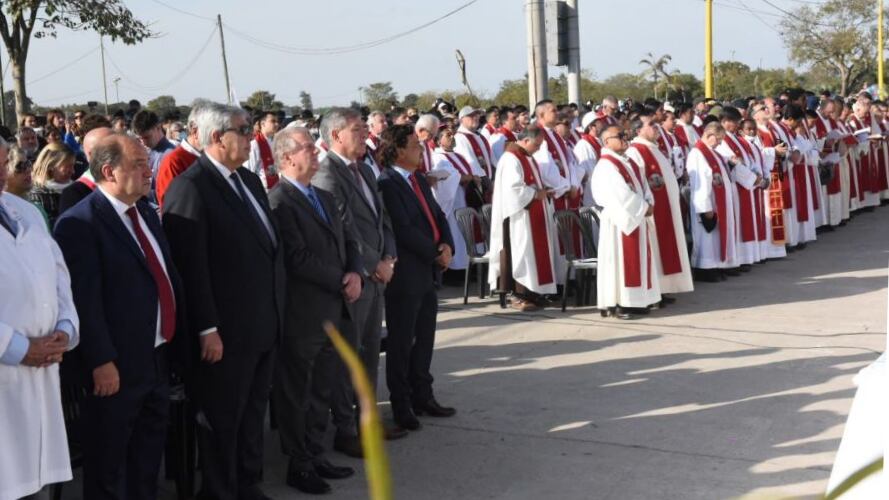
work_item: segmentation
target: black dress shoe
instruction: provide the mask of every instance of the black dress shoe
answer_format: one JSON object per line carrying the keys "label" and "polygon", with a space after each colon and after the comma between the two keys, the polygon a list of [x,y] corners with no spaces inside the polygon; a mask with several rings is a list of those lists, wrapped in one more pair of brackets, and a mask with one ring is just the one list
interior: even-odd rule
{"label": "black dress shoe", "polygon": [[310,471],[306,471],[288,470],[286,480],[286,484],[304,493],[319,495],[329,493],[331,489],[330,485],[319,476],[314,470]]}
{"label": "black dress shoe", "polygon": [[724,270],[724,275],[735,277],[740,276],[740,269],[738,268],[729,268]]}
{"label": "black dress shoe", "polygon": [[363,458],[363,451],[359,436],[341,436],[339,435],[335,437],[334,442],[333,449],[348,456],[355,458]]}
{"label": "black dress shoe", "polygon": [[428,401],[422,404],[414,404],[413,407],[414,413],[419,416],[426,415],[433,417],[451,417],[455,415],[457,411],[454,408],[441,406],[434,398],[430,398]]}
{"label": "black dress shoe", "polygon": [[614,315],[617,319],[624,320],[631,320],[638,319],[639,315],[635,313],[629,308],[618,307]]}
{"label": "black dress shoe", "polygon": [[676,302],[676,298],[670,296],[664,295],[662,295],[661,299],[662,305],[668,305],[672,304]]}
{"label": "black dress shoe", "polygon": [[384,426],[384,439],[388,441],[401,439],[407,436],[409,433],[407,430],[398,426]]}
{"label": "black dress shoe", "polygon": [[325,479],[329,479],[333,480],[342,479],[352,476],[355,472],[353,468],[345,466],[335,466],[325,459],[314,465],[314,469],[318,476]]}
{"label": "black dress shoe", "polygon": [[409,431],[415,431],[421,429],[421,424],[410,407],[397,407],[393,406],[393,419],[398,426]]}

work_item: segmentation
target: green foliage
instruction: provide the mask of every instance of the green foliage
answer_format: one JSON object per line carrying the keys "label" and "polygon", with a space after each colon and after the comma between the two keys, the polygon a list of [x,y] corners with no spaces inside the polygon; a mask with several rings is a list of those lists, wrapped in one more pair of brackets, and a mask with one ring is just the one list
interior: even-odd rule
{"label": "green foliage", "polygon": [[284,104],[276,99],[274,94],[266,90],[257,90],[250,95],[247,100],[242,102],[242,106],[249,107],[257,111],[278,111],[284,109]]}
{"label": "green foliage", "polygon": [[388,112],[394,104],[398,104],[398,97],[393,87],[391,82],[375,82],[359,89],[363,95],[363,100],[366,106],[373,110]]}
{"label": "green foliage", "polygon": [[170,95],[161,95],[147,102],[146,108],[156,113],[161,114],[176,108],[176,102],[174,97]]}
{"label": "green foliage", "polygon": [[299,96],[300,102],[300,108],[304,110],[313,110],[313,105],[311,95],[305,91],[301,91]]}

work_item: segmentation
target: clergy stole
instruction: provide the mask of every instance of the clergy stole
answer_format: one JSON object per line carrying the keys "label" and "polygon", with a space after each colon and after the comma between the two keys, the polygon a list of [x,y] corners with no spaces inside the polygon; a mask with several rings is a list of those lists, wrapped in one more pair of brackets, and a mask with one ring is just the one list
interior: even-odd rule
{"label": "clergy stole", "polygon": [[279,178],[277,174],[270,171],[270,170],[274,164],[274,159],[271,148],[265,136],[262,133],[258,132],[254,135],[259,149],[262,168],[265,175],[267,187],[270,190],[278,182]]}
{"label": "clergy stole", "polygon": [[420,172],[427,173],[432,170],[433,166],[432,157],[432,151],[434,148],[434,142],[430,141],[421,142],[421,146],[423,149],[423,154],[421,160],[422,160],[419,169]]}
{"label": "clergy stole", "polygon": [[[774,245],[783,245],[786,240],[786,236],[783,211],[785,207],[784,195],[783,178],[781,171],[781,161],[776,153],[774,164],[770,173],[769,200],[769,216],[771,224],[771,240]],[[770,131],[765,131],[757,127],[757,133],[764,146],[768,148],[774,148],[777,143],[775,139],[777,135],[773,129]]]}
{"label": "clergy stole", "polygon": [[[800,163],[792,164],[791,179],[782,184],[784,189],[783,195],[786,209],[791,209],[795,204],[797,209],[797,222],[803,222],[808,221],[807,186],[806,187],[807,176],[798,174],[803,169],[807,169],[805,163],[805,159]],[[783,123],[777,122],[778,126],[789,140],[791,140],[796,137],[796,133]],[[795,201],[791,188],[791,180],[794,184],[796,195]]]}
{"label": "clergy stole", "polygon": [[[842,123],[838,123],[838,127],[843,132],[847,134],[842,140],[847,147],[846,158],[848,166],[850,170],[856,168],[855,148],[857,144],[855,137],[851,135],[850,131],[846,125]],[[850,198],[857,198],[857,191],[850,172]],[[838,177],[836,180],[837,190],[836,192],[840,192],[840,182]]]}
{"label": "clergy stole", "polygon": [[[647,229],[646,223],[643,219],[643,223],[628,235],[621,232],[621,242],[623,259],[624,281],[624,286],[630,288],[642,286],[641,270],[642,262],[640,249],[641,231]],[[628,160],[632,171],[632,175],[620,160],[611,155],[606,154],[601,158],[610,162],[627,183],[632,192],[638,192],[636,185],[643,186],[643,181],[638,167],[632,159]],[[651,278],[651,254],[650,241],[646,237],[646,252],[647,288],[651,289],[652,285]]]}
{"label": "clergy stole", "polygon": [[[740,233],[741,241],[746,243],[751,242],[756,240],[756,236],[754,224],[755,209],[751,201],[751,192],[739,183],[735,183],[737,189],[739,193],[738,200],[740,216]],[[742,150],[738,137],[726,131],[724,141],[736,156],[743,159],[753,160],[753,152],[746,143]]]}
{"label": "clergy stole", "polygon": [[[863,202],[865,198],[865,194],[868,190],[869,186],[868,175],[870,170],[871,152],[868,144],[868,152],[865,153],[858,158],[858,177],[858,184],[856,187],[859,202]],[[854,133],[854,131],[862,129],[864,126],[863,122],[854,115],[850,120],[850,124]]]}
{"label": "clergy stole", "polygon": [[674,129],[674,134],[676,138],[678,145],[682,148],[683,152],[688,152],[690,147],[689,139],[685,127],[682,123],[677,123]]}
{"label": "clergy stole", "polygon": [[[549,153],[557,165],[561,175],[570,182],[570,166],[567,146],[562,138],[552,130],[544,128],[544,136]],[[555,210],[574,210],[578,208],[580,203],[580,197],[574,200],[570,200],[568,195],[566,194],[554,201]]]}
{"label": "clergy stole", "polygon": [[[819,117],[815,122],[815,133],[817,138],[821,139],[825,139],[825,144],[821,152],[826,155],[838,150],[836,143],[832,148],[828,148],[826,138],[829,132],[831,130],[838,130],[837,122],[832,118],[824,118],[819,113]],[[833,167],[833,175],[831,180],[826,187],[827,193],[829,195],[839,194],[841,190],[840,177],[840,162]],[[831,126],[829,131],[828,128],[828,123]]]}
{"label": "clergy stole", "polygon": [[648,147],[643,144],[634,143],[630,145],[643,157],[645,176],[654,197],[654,216],[656,233],[664,276],[682,272],[681,263],[669,196],[660,164]]}
{"label": "clergy stole", "polygon": [[[815,165],[806,165],[806,171],[808,179],[808,189],[812,194],[813,210],[820,210],[820,177],[817,172],[819,166]],[[803,126],[802,129],[805,136],[810,142],[815,142],[815,138],[811,134],[807,127]]]}
{"label": "clergy stole", "polygon": [[[552,267],[552,257],[550,253],[550,245],[546,222],[547,223],[546,202],[535,198],[527,207],[530,224],[530,229],[534,252],[537,277],[540,285],[547,285],[553,283],[554,279]],[[539,167],[534,159],[521,151],[516,152],[509,150],[505,153],[513,154],[519,161],[522,166],[526,185],[535,187],[539,190],[545,189],[540,179]]]}
{"label": "clergy stole", "polygon": [[480,167],[485,171],[489,179],[493,180],[494,174],[490,159],[492,155],[492,152],[488,142],[484,137],[478,134],[463,132],[458,132],[466,137],[469,142],[474,154],[476,157]]}
{"label": "clergy stole", "polygon": [[[483,194],[480,186],[475,181],[471,181],[465,186],[464,193],[465,205],[478,210],[483,206],[484,202]],[[462,175],[472,175],[471,165],[460,154],[448,151],[444,151],[444,155],[453,166]],[[484,241],[484,236],[480,225],[476,219],[473,225],[473,230],[476,240],[480,242]]]}
{"label": "clergy stole", "polygon": [[660,125],[657,125],[657,129],[659,133],[657,143],[660,151],[670,162],[672,165],[672,149],[674,145],[674,141]]}
{"label": "clergy stole", "polygon": [[505,136],[506,140],[507,143],[512,142],[517,142],[517,141],[516,137],[512,131],[504,127],[500,127],[497,131],[501,134]]}
{"label": "clergy stole", "polygon": [[700,139],[695,146],[703,155],[711,169],[712,173],[712,187],[716,201],[716,205],[715,210],[719,229],[720,243],[720,257],[722,262],[725,262],[727,255],[727,243],[729,235],[727,233],[727,218],[731,216],[728,212],[725,181],[722,176],[722,159],[717,155],[705,144]]}
{"label": "clergy stole", "polygon": [[[757,241],[765,241],[767,236],[765,226],[765,213],[764,190],[760,187],[754,188],[754,200],[756,212],[757,228]],[[740,135],[739,138],[749,151],[755,153],[755,157],[759,159],[759,164],[764,168],[764,158],[760,149],[755,143]]]}
{"label": "clergy stole", "polygon": [[597,161],[601,157],[601,153],[602,145],[600,144],[598,139],[588,134],[582,134],[582,139],[586,141],[593,149],[595,153]]}

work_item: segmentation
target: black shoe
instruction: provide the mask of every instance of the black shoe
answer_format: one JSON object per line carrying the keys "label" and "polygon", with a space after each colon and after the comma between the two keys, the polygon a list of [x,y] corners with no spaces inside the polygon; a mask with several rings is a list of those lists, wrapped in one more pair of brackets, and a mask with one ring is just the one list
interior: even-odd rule
{"label": "black shoe", "polygon": [[676,302],[676,298],[671,296],[666,295],[662,295],[661,299],[662,307],[666,305],[670,305]]}
{"label": "black shoe", "polygon": [[798,250],[802,250],[806,248],[807,246],[807,244],[805,243],[800,243],[797,247]]}
{"label": "black shoe", "polygon": [[352,476],[355,471],[351,467],[343,466],[336,466],[330,463],[328,460],[324,459],[324,460],[314,465],[314,470],[321,478],[334,480],[343,479]]}
{"label": "black shoe", "polygon": [[600,313],[601,317],[606,318],[610,316],[614,316],[616,308],[612,307],[608,307],[608,308],[600,310]]}
{"label": "black shoe", "polygon": [[696,269],[694,272],[694,280],[701,282],[706,282],[715,283],[720,281],[720,274],[718,270],[714,269]]}
{"label": "black shoe", "polygon": [[746,273],[751,271],[752,269],[752,265],[748,264],[744,264],[740,266],[740,272],[742,272]]}
{"label": "black shoe", "polygon": [[330,485],[319,476],[314,470],[310,471],[298,471],[289,469],[287,473],[286,484],[304,493],[317,495],[330,493],[331,489]]}
{"label": "black shoe", "polygon": [[735,277],[740,276],[740,272],[739,268],[728,268],[730,269],[725,269],[724,272],[725,275]]}
{"label": "black shoe", "polygon": [[238,500],[271,500],[271,497],[265,495],[259,487],[255,485],[249,486],[241,490],[238,495]]}
{"label": "black shoe", "polygon": [[434,398],[430,398],[427,402],[420,404],[415,403],[413,406],[414,413],[419,416],[426,415],[433,417],[451,417],[455,415],[457,411],[454,408],[441,406]]}
{"label": "black shoe", "polygon": [[409,431],[415,431],[421,429],[421,424],[414,413],[409,406],[401,407],[393,405],[393,419],[398,426]]}
{"label": "black shoe", "polygon": [[630,308],[617,307],[616,311],[614,315],[617,319],[624,320],[631,320],[638,319],[639,315],[634,313]]}
{"label": "black shoe", "polygon": [[[335,437],[334,442],[333,449],[350,457],[355,458],[363,458],[363,451],[359,436],[338,436]],[[327,476],[321,475],[323,477]]]}
{"label": "black shoe", "polygon": [[397,440],[406,437],[409,433],[407,430],[398,426],[384,426],[384,439],[388,441]]}

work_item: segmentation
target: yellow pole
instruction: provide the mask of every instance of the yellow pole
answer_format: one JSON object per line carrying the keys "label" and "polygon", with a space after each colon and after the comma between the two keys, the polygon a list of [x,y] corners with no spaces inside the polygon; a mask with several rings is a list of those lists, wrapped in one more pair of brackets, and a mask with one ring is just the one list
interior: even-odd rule
{"label": "yellow pole", "polygon": [[880,99],[884,99],[886,94],[884,84],[884,44],[883,21],[883,0],[878,0],[878,46],[877,50],[878,78],[878,90]]}
{"label": "yellow pole", "polygon": [[706,9],[705,30],[705,97],[709,98],[713,98],[713,66],[712,43],[712,0],[705,0]]}

